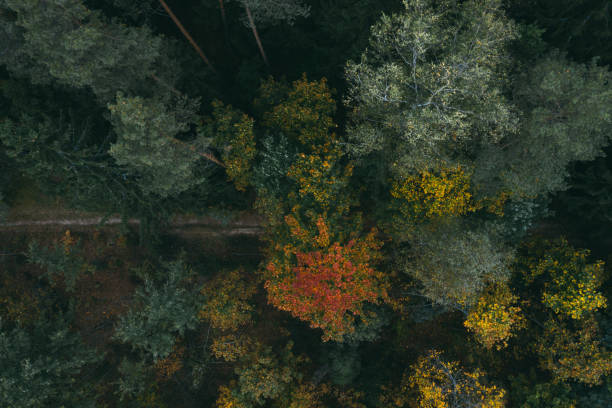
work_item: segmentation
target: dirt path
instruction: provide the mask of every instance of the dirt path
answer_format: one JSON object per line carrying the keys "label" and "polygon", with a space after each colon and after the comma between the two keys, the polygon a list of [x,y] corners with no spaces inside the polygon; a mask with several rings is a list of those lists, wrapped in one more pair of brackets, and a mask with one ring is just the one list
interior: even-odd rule
{"label": "dirt path", "polygon": [[[55,225],[60,226],[88,226],[97,225],[102,221],[103,217],[95,217],[91,218],[84,218],[62,219],[38,220],[31,220],[13,221],[2,223],[0,223],[0,228],[22,227],[35,226],[51,226]],[[113,225],[122,223],[119,217],[108,218],[104,225]],[[127,223],[137,225],[139,220],[131,219]]]}
{"label": "dirt path", "polygon": [[[263,232],[262,219],[256,215],[250,214],[246,214],[231,221],[223,222],[211,217],[177,217],[169,223],[168,233],[179,233],[232,236],[233,235],[258,235]],[[58,228],[73,228],[81,229],[85,227],[99,226],[103,227],[107,226],[120,225],[123,220],[119,217],[108,217],[102,225],[103,217],[99,216],[95,217],[63,218],[57,218],[41,220],[10,220],[0,224],[0,231],[30,229],[39,227]],[[138,225],[141,223],[136,219],[127,219],[127,225]]]}

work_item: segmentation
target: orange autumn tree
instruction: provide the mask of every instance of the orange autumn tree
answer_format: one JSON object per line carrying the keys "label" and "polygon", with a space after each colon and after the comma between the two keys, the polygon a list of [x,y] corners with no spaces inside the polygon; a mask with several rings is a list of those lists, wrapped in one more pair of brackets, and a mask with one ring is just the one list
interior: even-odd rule
{"label": "orange autumn tree", "polygon": [[[366,302],[377,303],[388,298],[384,276],[372,266],[379,258],[378,251],[383,244],[375,238],[376,230],[372,231],[364,237],[350,240],[344,245],[337,242],[330,243],[328,228],[322,217],[317,220],[319,230],[313,241],[319,248],[309,251],[305,251],[290,245],[285,245],[286,257],[280,261],[276,259],[269,262],[266,269],[269,278],[265,284],[270,303],[282,310],[288,311],[294,316],[310,323],[311,327],[324,329],[323,340],[341,340],[344,335],[354,331],[356,317],[366,322],[370,316],[363,310]],[[293,232],[299,235],[305,231],[294,228]]]}
{"label": "orange autumn tree", "polygon": [[346,158],[340,144],[340,138],[333,131],[336,127],[333,120],[336,106],[325,79],[310,81],[304,76],[288,87],[271,79],[262,84],[256,108],[263,111],[263,124],[270,132],[284,135],[295,153],[285,164],[283,194],[274,196],[265,189],[258,189],[258,200],[268,206],[269,223],[266,233],[268,259],[263,272],[269,303],[309,323],[311,327],[323,329],[323,339],[341,341],[344,335],[354,334],[357,325],[366,324],[377,316],[365,305],[379,303],[387,298],[387,284],[385,278],[375,267],[380,258],[381,242],[376,239],[376,230],[363,235],[360,213],[351,212],[351,205],[356,201],[349,186],[353,166]]}
{"label": "orange autumn tree", "polygon": [[353,334],[358,324],[366,324],[377,317],[366,304],[376,304],[387,299],[387,285],[385,277],[375,269],[382,243],[375,238],[376,230],[362,235],[361,216],[350,209],[352,203],[356,202],[349,187],[353,166],[345,157],[338,137],[333,131],[336,126],[332,120],[336,107],[325,79],[310,81],[304,76],[288,87],[271,79],[262,84],[257,106],[263,112],[263,124],[270,132],[284,134],[295,153],[285,167],[283,196],[266,196],[267,190],[258,189],[260,203],[265,203],[270,210],[262,212],[271,215],[265,237],[269,243],[266,266],[263,271],[269,303],[322,330],[324,340],[342,341],[344,335]]}

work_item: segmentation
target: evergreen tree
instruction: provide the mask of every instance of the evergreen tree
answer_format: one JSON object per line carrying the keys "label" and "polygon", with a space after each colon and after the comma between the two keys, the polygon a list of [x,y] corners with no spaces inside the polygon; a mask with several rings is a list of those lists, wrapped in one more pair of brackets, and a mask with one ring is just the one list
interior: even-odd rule
{"label": "evergreen tree", "polygon": [[44,1],[38,0],[1,0],[0,7],[5,10],[1,15],[4,43],[2,47],[5,51],[0,57],[0,63],[5,65],[17,77],[26,75],[36,84],[58,82],[64,85],[79,87],[90,87],[99,98],[107,101],[119,91],[133,90],[154,71],[156,59],[160,56],[161,38],[155,37],[147,27],[129,27],[116,21],[108,21],[100,11],[87,8],[82,0],[63,1],[59,0]]}
{"label": "evergreen tree", "polygon": [[70,230],[66,230],[64,235],[59,242],[55,244],[52,248],[41,248],[37,241],[32,241],[29,245],[27,254],[28,258],[28,262],[35,264],[46,270],[43,276],[47,277],[52,283],[56,283],[59,274],[62,278],[67,291],[74,291],[76,282],[81,274],[94,272],[95,268],[84,259],[81,254],[79,242],[71,236]]}
{"label": "evergreen tree", "polygon": [[161,101],[137,97],[127,98],[118,92],[116,103],[109,106],[112,122],[117,135],[117,141],[110,147],[109,152],[119,165],[126,167],[134,174],[145,193],[153,193],[163,197],[178,194],[204,181],[197,178],[194,169],[196,162],[200,157],[193,149],[203,150],[207,145],[207,140],[201,138],[190,148],[176,139],[177,134],[189,130],[189,125],[196,121],[195,111],[198,106],[185,100],[179,100],[175,109],[170,110]]}
{"label": "evergreen tree", "polygon": [[95,407],[96,396],[93,392],[92,384],[88,382],[88,369],[101,358],[96,352],[84,346],[79,336],[69,329],[69,324],[61,318],[52,318],[46,317],[29,328],[19,326],[10,328],[0,322],[0,393],[0,404],[7,407],[22,408],[34,408],[46,406],[64,406]]}
{"label": "evergreen tree", "polygon": [[144,286],[136,290],[134,304],[127,314],[122,316],[116,328],[114,338],[123,343],[130,344],[134,349],[144,352],[145,358],[157,361],[166,357],[171,353],[177,337],[185,334],[186,330],[195,328],[197,324],[197,316],[199,305],[198,292],[188,289],[188,280],[192,274],[192,270],[179,260],[166,265],[165,270],[167,274],[166,278],[157,283],[150,277],[145,277]]}

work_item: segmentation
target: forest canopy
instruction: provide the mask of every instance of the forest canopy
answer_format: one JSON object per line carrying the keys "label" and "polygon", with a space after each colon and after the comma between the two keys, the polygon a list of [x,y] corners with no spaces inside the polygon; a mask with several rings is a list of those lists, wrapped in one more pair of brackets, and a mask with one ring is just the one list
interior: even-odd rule
{"label": "forest canopy", "polygon": [[611,228],[612,224],[612,98],[610,1],[597,0],[0,0],[0,368],[0,407],[424,408],[497,407],[606,408],[612,400]]}

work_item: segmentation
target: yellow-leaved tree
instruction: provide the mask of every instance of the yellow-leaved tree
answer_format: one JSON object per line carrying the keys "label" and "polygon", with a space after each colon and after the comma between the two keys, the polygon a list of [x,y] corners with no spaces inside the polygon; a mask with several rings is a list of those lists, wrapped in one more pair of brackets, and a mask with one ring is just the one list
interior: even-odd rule
{"label": "yellow-leaved tree", "polygon": [[495,347],[499,350],[507,346],[508,339],[512,337],[518,329],[524,326],[525,320],[521,313],[521,308],[517,305],[518,297],[513,295],[509,287],[505,284],[494,284],[485,289],[475,306],[470,310],[464,323],[465,327],[474,334],[479,343],[488,349]]}
{"label": "yellow-leaved tree", "polygon": [[426,356],[420,358],[413,367],[413,372],[408,380],[411,387],[417,391],[419,407],[424,408],[456,408],[463,407],[486,408],[501,408],[505,406],[504,401],[505,391],[494,385],[487,385],[483,380],[484,374],[478,370],[472,372],[464,371],[457,362],[448,362],[443,359],[440,352],[434,350],[429,352]]}
{"label": "yellow-leaved tree", "polygon": [[551,371],[555,382],[570,381],[578,381],[588,385],[594,385],[601,384],[603,378],[612,372],[612,353],[604,348],[599,341],[599,332],[597,322],[591,318],[578,323],[572,322],[565,323],[551,320],[546,323],[544,333],[539,338],[536,344],[536,349],[540,357],[540,362],[542,367]]}
{"label": "yellow-leaved tree", "polygon": [[401,215],[415,223],[420,219],[429,219],[439,217],[459,216],[477,210],[470,188],[470,175],[460,166],[453,168],[443,168],[438,171],[423,170],[418,174],[408,176],[399,181],[395,181],[392,186],[391,194],[398,202]]}
{"label": "yellow-leaved tree", "polygon": [[527,281],[542,285],[542,303],[554,311],[558,315],[578,320],[599,309],[606,307],[607,303],[605,297],[598,289],[602,282],[604,261],[588,262],[590,252],[585,249],[574,249],[564,238],[555,241],[544,241],[538,244],[534,243],[527,244],[531,249],[532,257],[528,266]]}
{"label": "yellow-leaved tree", "polygon": [[595,312],[607,306],[607,300],[599,289],[603,281],[604,265],[602,261],[589,261],[589,250],[573,248],[564,238],[553,241],[543,240],[535,240],[525,243],[522,248],[523,254],[515,265],[525,285],[524,293],[534,293],[540,302],[531,302],[537,315],[548,317],[545,321],[530,329],[530,333],[538,333],[534,339],[533,346],[539,357],[541,367],[551,372],[555,383],[575,381],[590,385],[600,384],[603,378],[612,372],[612,353],[602,344]]}
{"label": "yellow-leaved tree", "polygon": [[201,290],[206,299],[199,312],[200,319],[209,321],[213,328],[224,330],[237,330],[239,326],[249,323],[254,307],[248,302],[254,294],[256,289],[255,283],[248,281],[245,277],[245,271],[241,268],[227,272],[223,272],[210,281],[205,284]]}

